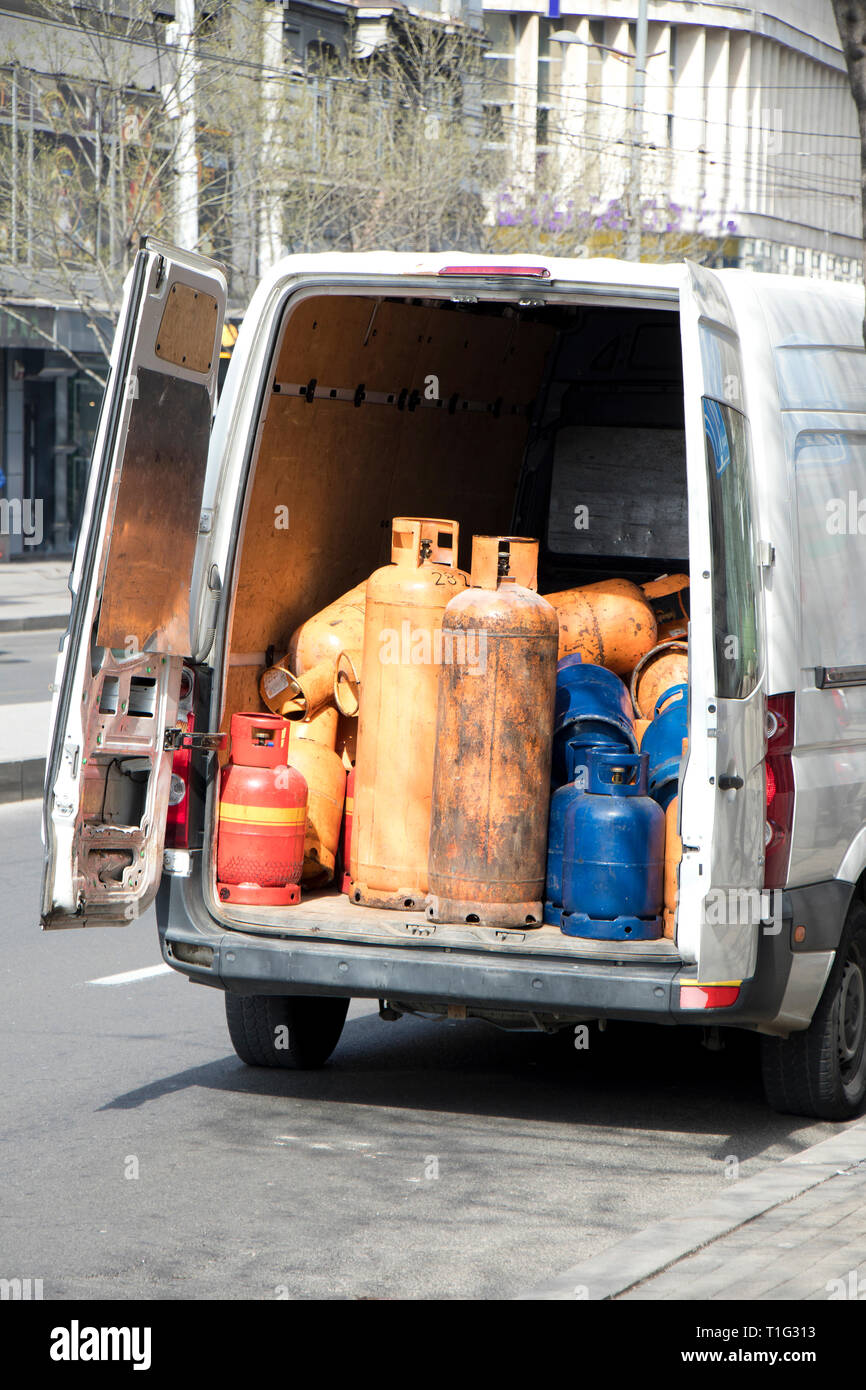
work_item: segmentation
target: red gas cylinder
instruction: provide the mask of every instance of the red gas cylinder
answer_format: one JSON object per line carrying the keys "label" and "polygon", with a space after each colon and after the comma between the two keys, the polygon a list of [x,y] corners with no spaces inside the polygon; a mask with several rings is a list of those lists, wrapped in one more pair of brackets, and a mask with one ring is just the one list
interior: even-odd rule
{"label": "red gas cylinder", "polygon": [[347,781],[342,836],[342,853],[344,868],[342,883],[342,891],[347,894],[351,893],[352,881],[349,871],[351,848],[355,771],[354,765],[349,772]]}
{"label": "red gas cylinder", "polygon": [[278,907],[299,902],[303,862],[307,803],[307,783],[301,774],[287,764],[289,726],[281,717],[268,714],[246,713],[231,716],[231,760],[221,774],[217,860],[217,887],[220,901]]}

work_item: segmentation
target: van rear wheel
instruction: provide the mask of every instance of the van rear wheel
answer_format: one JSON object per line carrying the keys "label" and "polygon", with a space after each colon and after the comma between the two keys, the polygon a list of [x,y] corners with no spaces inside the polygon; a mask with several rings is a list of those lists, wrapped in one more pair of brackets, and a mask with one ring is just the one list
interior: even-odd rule
{"label": "van rear wheel", "polygon": [[832,969],[810,1027],[785,1039],[762,1037],[762,1064],[764,1087],[769,1104],[778,1111],[831,1120],[846,1120],[857,1116],[866,1097],[866,906],[858,902],[851,907]]}
{"label": "van rear wheel", "polygon": [[239,1058],[249,1066],[295,1069],[314,1069],[323,1066],[339,1042],[350,1002],[349,998],[294,996],[242,996],[227,991],[225,995],[226,1018],[231,1042]]}

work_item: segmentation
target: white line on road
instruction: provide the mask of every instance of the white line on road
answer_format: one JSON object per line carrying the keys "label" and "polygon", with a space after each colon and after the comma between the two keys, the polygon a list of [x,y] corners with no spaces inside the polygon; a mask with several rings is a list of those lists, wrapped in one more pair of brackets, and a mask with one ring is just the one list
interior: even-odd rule
{"label": "white line on road", "polygon": [[169,965],[163,963],[158,965],[137,970],[116,974],[87,981],[86,984],[97,985],[117,985],[139,981],[167,973],[174,973]]}

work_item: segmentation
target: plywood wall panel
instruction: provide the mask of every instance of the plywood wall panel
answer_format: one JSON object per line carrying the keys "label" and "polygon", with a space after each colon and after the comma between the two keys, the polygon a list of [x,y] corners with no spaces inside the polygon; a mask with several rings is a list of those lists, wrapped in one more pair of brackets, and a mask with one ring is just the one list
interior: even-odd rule
{"label": "plywood wall panel", "polygon": [[[231,643],[234,652],[258,652],[273,644],[281,654],[294,627],[390,559],[390,518],[400,514],[453,517],[461,523],[460,564],[468,569],[472,532],[507,531],[528,427],[528,416],[448,410],[447,405],[399,411],[395,407],[274,395],[269,397],[243,540]],[[416,305],[381,303],[371,326],[372,300],[350,297],[312,300],[300,305],[287,325],[275,374],[277,382],[305,382],[315,377],[324,386],[353,386],[363,381],[368,390],[423,389],[426,375],[437,375],[445,403],[453,392],[464,398],[525,406],[538,392],[546,354],[555,336],[551,327],[489,317],[482,319]],[[234,708],[259,708],[255,672],[233,667],[227,688],[226,719]]]}

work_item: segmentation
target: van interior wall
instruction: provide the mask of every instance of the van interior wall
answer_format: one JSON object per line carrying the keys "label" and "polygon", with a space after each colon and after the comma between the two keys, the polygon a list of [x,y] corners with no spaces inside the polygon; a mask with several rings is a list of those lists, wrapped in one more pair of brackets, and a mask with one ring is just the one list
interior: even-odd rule
{"label": "van interior wall", "polygon": [[683,379],[679,315],[674,309],[588,305],[576,309],[561,325],[528,450],[515,521],[516,530],[543,538],[538,577],[541,592],[550,592],[611,577],[627,576],[640,583],[666,570],[688,568]]}
{"label": "van interior wall", "polygon": [[[241,549],[229,650],[231,655],[222,728],[236,711],[262,709],[258,693],[263,653],[272,646],[279,659],[295,627],[390,559],[390,520],[399,514],[455,518],[461,526],[459,564],[469,570],[472,533],[507,533],[511,525],[517,483],[533,407],[556,334],[554,323],[531,321],[517,309],[499,306],[474,310],[445,301],[403,301],[336,295],[305,299],[287,316],[268,397]],[[328,396],[331,390],[350,391],[361,403]],[[379,393],[392,397],[391,404],[369,399]],[[313,383],[313,400],[299,393]]]}

